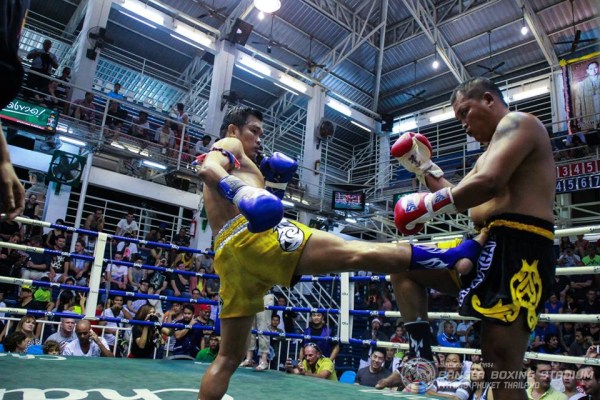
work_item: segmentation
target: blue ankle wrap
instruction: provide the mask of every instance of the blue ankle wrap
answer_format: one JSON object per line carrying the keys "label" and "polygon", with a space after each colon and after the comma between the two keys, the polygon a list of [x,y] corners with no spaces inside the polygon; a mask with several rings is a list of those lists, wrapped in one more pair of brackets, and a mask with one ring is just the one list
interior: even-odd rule
{"label": "blue ankle wrap", "polygon": [[441,249],[433,247],[411,245],[412,249],[412,255],[409,270],[440,269],[453,269],[458,260],[464,258],[468,258],[476,266],[482,247],[476,240],[466,240],[456,247],[448,249]]}

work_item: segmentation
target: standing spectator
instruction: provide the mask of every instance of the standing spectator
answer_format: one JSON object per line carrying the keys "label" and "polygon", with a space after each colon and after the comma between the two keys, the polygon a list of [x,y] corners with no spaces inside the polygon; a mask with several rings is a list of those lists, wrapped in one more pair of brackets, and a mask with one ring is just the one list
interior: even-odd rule
{"label": "standing spectator", "polygon": [[129,210],[125,215],[117,224],[115,234],[118,236],[123,236],[127,233],[131,234],[133,238],[137,238],[138,233],[139,229],[137,222],[133,219],[134,217],[133,213]]}
{"label": "standing spectator", "polygon": [[[256,349],[256,343],[258,337],[258,354],[260,358],[259,364],[256,368],[257,371],[263,371],[269,369],[269,338],[263,334],[259,334],[256,336],[253,334],[249,334],[250,340],[247,349],[246,359],[239,365],[242,367],[253,367],[253,356]],[[271,311],[266,309],[255,314],[255,318],[251,328],[260,331],[267,331],[271,315]],[[263,296],[263,303],[265,308],[273,306],[275,295],[268,293]]]}
{"label": "standing spectator", "polygon": [[124,100],[126,98],[121,94],[119,92],[122,86],[120,83],[116,82],[115,81],[113,88],[113,90],[108,93],[107,96],[114,99],[120,100]]}
{"label": "standing spectator", "polygon": [[189,123],[189,116],[184,110],[185,107],[183,103],[177,103],[176,106],[177,125],[177,129],[175,133],[175,151],[178,152],[182,141],[183,140],[182,150],[183,154],[190,152],[189,148],[190,144],[189,134],[187,131]]}
{"label": "standing spectator", "polygon": [[370,357],[370,365],[358,370],[355,379],[355,384],[366,386],[375,387],[378,381],[387,378],[391,374],[390,370],[384,368],[384,362],[385,356],[384,350],[378,348],[373,350]]}
{"label": "standing spectator", "polygon": [[78,99],[73,102],[74,107],[72,115],[76,120],[80,120],[88,124],[91,129],[94,124],[96,116],[96,107],[93,103],[94,98],[94,94],[91,92],[86,92],[83,99]]}
{"label": "standing spectator", "polygon": [[210,143],[212,139],[210,135],[204,135],[201,140],[200,140],[196,143],[195,150],[195,154],[196,156],[207,153],[210,149]]}
{"label": "standing spectator", "polygon": [[[102,312],[102,317],[131,319],[132,315],[124,307],[124,296],[116,295],[109,300],[109,307]],[[118,333],[119,333],[118,329],[121,325],[120,323],[109,321],[100,321],[99,325],[107,327],[101,332],[103,332],[102,336],[106,342],[108,348],[114,347]]]}
{"label": "standing spectator", "polygon": [[[201,325],[214,327],[215,323],[210,317],[211,313],[211,306],[207,304],[200,304],[200,310],[199,314],[195,317],[197,322]],[[204,349],[208,344],[208,340],[213,330],[202,330],[202,336],[200,344],[200,349]]]}
{"label": "standing spectator", "polygon": [[77,322],[75,330],[77,336],[77,340],[73,341],[66,345],[63,351],[63,355],[68,356],[76,356],[97,357],[101,356],[106,357],[114,357],[108,348],[108,345],[103,337],[99,337],[91,328],[90,320],[81,320]]}
{"label": "standing spectator", "polygon": [[[52,40],[46,39],[43,43],[43,48],[31,50],[26,56],[27,60],[31,60],[31,66],[26,85],[26,87],[33,91],[41,91],[48,85],[49,77],[52,73],[52,68],[58,68],[58,61],[56,55],[50,51],[52,46]],[[34,71],[40,74],[46,75],[48,76],[41,76],[30,71]],[[30,97],[34,94],[28,92],[27,96]]]}
{"label": "standing spectator", "polygon": [[45,344],[49,341],[54,341],[58,343],[61,351],[62,352],[65,346],[72,341],[78,339],[74,331],[76,322],[74,318],[61,318],[59,329],[57,332],[51,335],[46,339]]}
{"label": "standing spectator", "polygon": [[60,112],[68,115],[69,107],[67,100],[69,96],[71,89],[67,83],[69,83],[71,76],[71,67],[63,67],[61,75],[57,77],[58,81],[57,83],[56,94],[60,102]]}
{"label": "standing spectator", "polygon": [[[279,366],[284,364],[281,361],[281,345],[284,341],[283,337],[277,336],[269,336],[269,340],[270,348],[274,356],[271,360],[270,369],[277,370]],[[286,334],[283,330],[279,328],[280,320],[280,316],[273,312],[271,318],[271,322],[268,331],[272,332],[276,332],[280,334]]]}
{"label": "standing spectator", "polygon": [[[333,331],[327,325],[325,317],[321,312],[312,312],[310,315],[309,327],[304,330],[303,335],[320,336],[329,338],[334,336]],[[312,339],[310,340],[305,340],[303,343],[304,346],[307,342],[315,342],[319,347],[323,356],[330,358],[334,363],[339,351],[339,343],[336,341],[332,341],[325,339]],[[304,360],[303,346],[300,350],[299,359]]]}
{"label": "standing spectator", "polygon": [[[154,358],[157,346],[160,342],[157,327],[146,325],[134,325],[132,328],[132,336],[131,351],[128,358]],[[143,321],[158,322],[161,316],[157,314],[153,306],[146,304],[138,310],[134,317],[135,320]]]}
{"label": "standing spectator", "polygon": [[285,367],[286,367],[286,372],[301,375],[312,376],[318,378],[336,381],[338,380],[333,363],[329,358],[323,356],[322,353],[317,345],[313,343],[308,343],[303,347],[305,358],[297,366],[293,364],[291,359],[287,359]]}
{"label": "standing spectator", "polygon": [[[173,323],[182,317],[182,303],[179,301],[172,301],[170,309],[166,311],[163,317],[163,323]],[[164,326],[161,330],[165,344],[165,349],[168,353],[172,352],[174,345],[174,339],[168,340],[168,337],[172,335],[172,330],[169,328],[164,328]]]}
{"label": "standing spectator", "polygon": [[533,383],[527,390],[528,399],[543,399],[541,398],[552,400],[567,400],[567,397],[563,394],[557,391],[550,385],[551,379],[551,366],[550,361],[538,360],[536,361],[532,361],[531,368],[534,373],[533,379]]}

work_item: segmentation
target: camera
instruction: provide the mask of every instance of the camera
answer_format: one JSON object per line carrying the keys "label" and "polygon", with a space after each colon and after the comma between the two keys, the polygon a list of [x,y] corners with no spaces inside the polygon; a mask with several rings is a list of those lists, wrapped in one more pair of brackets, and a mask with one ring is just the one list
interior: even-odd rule
{"label": "camera", "polygon": [[298,360],[297,359],[293,359],[295,360],[292,360],[292,367],[297,368],[299,363],[298,364]]}
{"label": "camera", "polygon": [[151,314],[149,315],[148,316],[148,320],[152,322],[158,322],[159,320],[158,316],[154,315],[155,314]]}

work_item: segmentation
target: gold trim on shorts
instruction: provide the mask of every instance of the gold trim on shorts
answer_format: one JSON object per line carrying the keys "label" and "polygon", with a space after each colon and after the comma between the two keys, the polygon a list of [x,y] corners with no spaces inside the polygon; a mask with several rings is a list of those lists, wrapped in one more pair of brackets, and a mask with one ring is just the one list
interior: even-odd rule
{"label": "gold trim on shorts", "polygon": [[245,217],[241,213],[235,217],[231,219],[220,229],[215,237],[215,247],[214,252],[216,253],[224,247],[226,243],[227,243],[243,230],[247,228],[248,222]]}
{"label": "gold trim on shorts", "polygon": [[491,222],[487,227],[491,229],[495,227],[506,227],[536,234],[541,236],[550,240],[554,240],[555,236],[554,233],[546,229],[537,226],[514,221],[506,220],[502,219],[498,219]]}

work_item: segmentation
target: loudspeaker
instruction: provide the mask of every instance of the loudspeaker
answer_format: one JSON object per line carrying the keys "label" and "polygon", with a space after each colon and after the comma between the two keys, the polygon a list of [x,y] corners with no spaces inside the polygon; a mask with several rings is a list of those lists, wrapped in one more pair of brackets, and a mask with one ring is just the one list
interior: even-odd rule
{"label": "loudspeaker", "polygon": [[228,36],[228,39],[230,42],[239,44],[243,46],[245,45],[254,26],[244,21],[239,18],[237,18]]}
{"label": "loudspeaker", "polygon": [[389,114],[382,114],[382,131],[387,132],[391,132],[393,128],[393,115]]}

